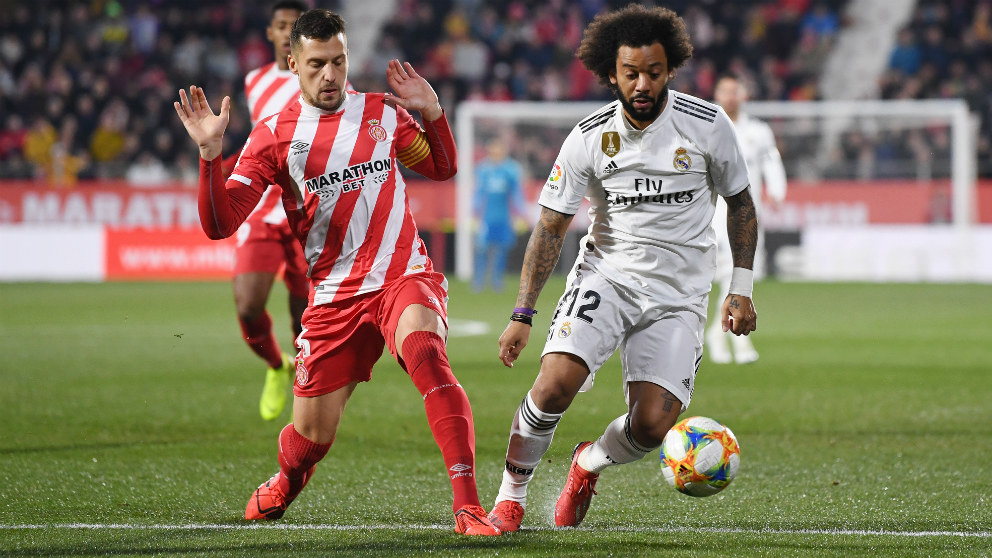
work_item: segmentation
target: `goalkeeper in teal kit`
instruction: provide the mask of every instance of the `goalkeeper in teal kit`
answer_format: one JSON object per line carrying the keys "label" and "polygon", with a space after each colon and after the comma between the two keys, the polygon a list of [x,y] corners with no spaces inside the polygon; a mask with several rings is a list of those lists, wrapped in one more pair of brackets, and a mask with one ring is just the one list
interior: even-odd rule
{"label": "goalkeeper in teal kit", "polygon": [[513,226],[513,217],[524,215],[524,202],[522,192],[523,173],[520,164],[506,155],[506,147],[502,139],[493,139],[487,145],[488,157],[479,163],[475,177],[475,191],[473,201],[473,210],[479,225],[475,246],[475,264],[473,278],[473,288],[477,292],[485,288],[488,276],[490,286],[497,291],[502,290],[508,254],[515,244],[516,238]]}

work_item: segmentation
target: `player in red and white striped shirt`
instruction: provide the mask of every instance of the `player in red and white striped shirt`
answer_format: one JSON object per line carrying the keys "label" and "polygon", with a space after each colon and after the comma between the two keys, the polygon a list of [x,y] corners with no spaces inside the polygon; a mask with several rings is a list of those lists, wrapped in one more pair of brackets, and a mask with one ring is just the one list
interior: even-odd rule
{"label": "player in red and white striped shirt", "polygon": [[[308,301],[307,266],[299,243],[291,232],[277,187],[265,190],[259,203],[238,230],[232,285],[236,309],[243,336],[249,347],[269,365],[258,407],[264,420],[275,420],[285,408],[288,387],[293,379],[293,362],[280,349],[266,305],[272,286],[280,270],[289,294],[289,306],[294,338],[301,333],[301,320]],[[293,24],[308,8],[302,1],[282,0],[273,5],[266,35],[274,50],[274,61],[248,73],[245,79],[245,91],[252,125],[298,102],[300,91],[298,79],[289,69],[290,33]],[[235,154],[225,162],[226,167],[233,167],[237,159]]]}
{"label": "player in red and white striped shirt", "polygon": [[[253,131],[230,178],[224,183],[221,173],[220,148],[229,116],[230,99],[224,98],[219,116],[212,113],[202,89],[193,86],[174,107],[201,154],[199,206],[202,227],[211,239],[231,236],[251,211],[269,184],[279,185],[292,229],[304,247],[312,289],[298,344],[293,422],[279,436],[280,471],[255,491],[246,510],[246,519],[278,519],[300,492],[333,442],[345,404],[359,382],[366,381],[386,345],[422,394],[429,425],[440,448],[453,490],[456,531],[468,535],[499,535],[479,503],[474,474],[474,426],[467,396],[451,371],[446,354],[446,279],[434,270],[414,223],[398,163],[437,181],[455,175],[455,144],[434,89],[408,64],[390,61],[386,78],[396,95],[344,92],[348,63],[344,22],[333,11],[312,10],[303,14],[293,27],[290,67],[299,77],[302,102],[262,121]],[[407,111],[419,111],[425,123],[422,129]]]}

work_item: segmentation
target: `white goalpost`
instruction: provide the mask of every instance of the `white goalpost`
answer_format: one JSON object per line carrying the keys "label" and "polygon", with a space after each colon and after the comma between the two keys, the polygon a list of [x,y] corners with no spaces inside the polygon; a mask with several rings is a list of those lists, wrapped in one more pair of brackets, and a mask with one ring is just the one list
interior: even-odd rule
{"label": "white goalpost", "polygon": [[[795,194],[808,197],[822,185],[823,195],[838,183],[846,184],[849,191],[862,185],[867,189],[882,184],[872,195],[893,195],[893,205],[901,204],[899,192],[907,192],[920,199],[920,185],[949,193],[948,223],[934,223],[906,220],[929,238],[948,236],[947,242],[968,245],[959,249],[949,271],[938,273],[937,280],[992,280],[992,261],[988,261],[986,271],[975,271],[968,259],[992,260],[991,254],[984,254],[985,236],[976,237],[976,120],[962,99],[943,100],[871,100],[788,102],[749,102],[741,110],[772,125],[785,162],[791,190],[797,183]],[[473,272],[473,226],[472,203],[476,163],[483,157],[482,146],[489,137],[500,135],[511,138],[510,155],[522,160],[532,180],[543,182],[566,135],[577,122],[607,102],[502,102],[470,101],[459,104],[456,113],[456,139],[459,149],[456,184],[455,269],[458,279],[469,280]],[[820,225],[850,225],[848,220],[813,215],[800,227],[804,234],[813,228],[833,235],[832,229]],[[873,234],[879,227],[864,216],[864,228]],[[808,278],[823,279],[813,267],[806,266]],[[835,258],[840,266],[867,264]],[[878,259],[878,254],[863,254],[857,257]],[[828,214],[832,206],[825,201],[820,203]],[[922,252],[911,257],[928,258]],[[893,182],[905,190],[892,187]]]}

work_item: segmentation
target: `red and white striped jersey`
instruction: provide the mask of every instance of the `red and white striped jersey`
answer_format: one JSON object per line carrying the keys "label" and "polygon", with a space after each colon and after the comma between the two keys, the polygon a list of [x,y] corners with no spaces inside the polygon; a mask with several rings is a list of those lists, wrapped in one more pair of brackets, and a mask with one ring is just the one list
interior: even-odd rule
{"label": "red and white striped jersey", "polygon": [[[253,130],[226,185],[226,195],[216,189],[224,184],[211,175],[213,162],[201,168],[201,219],[208,234],[226,235],[229,227],[239,225],[270,183],[282,187],[282,199],[292,229],[303,244],[312,286],[312,304],[323,304],[378,290],[407,274],[434,271],[423,242],[418,235],[397,161],[430,178],[447,179],[454,173],[455,151],[453,138],[444,117],[422,129],[406,110],[383,104],[384,95],[348,92],[340,109],[330,113],[301,102],[260,122]],[[213,187],[204,199],[203,180]]]}
{"label": "red and white striped jersey", "polygon": [[[244,85],[252,127],[263,119],[279,112],[298,101],[300,90],[298,77],[289,70],[280,70],[275,61],[253,70],[246,75]],[[258,221],[272,225],[284,225],[287,221],[287,217],[277,194],[267,191],[249,219],[253,227],[257,227]]]}
{"label": "red and white striped jersey", "polygon": [[[282,111],[298,101],[300,93],[298,77],[289,70],[280,70],[275,61],[247,73],[245,80],[245,92],[252,126],[267,117]],[[266,193],[251,216],[251,221],[260,221],[272,225],[282,225],[288,220],[278,195]],[[345,82],[345,90],[352,90],[350,82]]]}
{"label": "red and white striped jersey", "polygon": [[272,62],[249,72],[246,76],[244,84],[250,118],[253,126],[263,119],[281,111],[297,100],[300,94],[298,77],[289,70],[280,70],[276,62]]}

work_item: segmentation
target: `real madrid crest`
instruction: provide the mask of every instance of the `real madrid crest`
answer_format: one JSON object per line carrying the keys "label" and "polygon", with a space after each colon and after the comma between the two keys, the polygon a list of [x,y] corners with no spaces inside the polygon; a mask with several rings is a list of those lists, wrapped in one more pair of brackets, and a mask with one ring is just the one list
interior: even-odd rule
{"label": "real madrid crest", "polygon": [[614,131],[610,131],[602,133],[601,145],[602,151],[609,157],[613,157],[618,154],[621,148],[621,143],[619,133]]}
{"label": "real madrid crest", "polygon": [[678,147],[675,152],[675,156],[673,160],[673,164],[676,170],[683,171],[683,172],[687,171],[691,168],[692,162],[690,157],[684,147]]}
{"label": "real madrid crest", "polygon": [[379,120],[375,119],[372,119],[366,122],[370,125],[368,132],[370,136],[375,140],[379,142],[385,141],[387,138],[387,133],[385,128],[381,125]]}
{"label": "real madrid crest", "polygon": [[557,335],[561,338],[566,338],[570,336],[572,332],[570,321],[565,321],[560,328]]}

